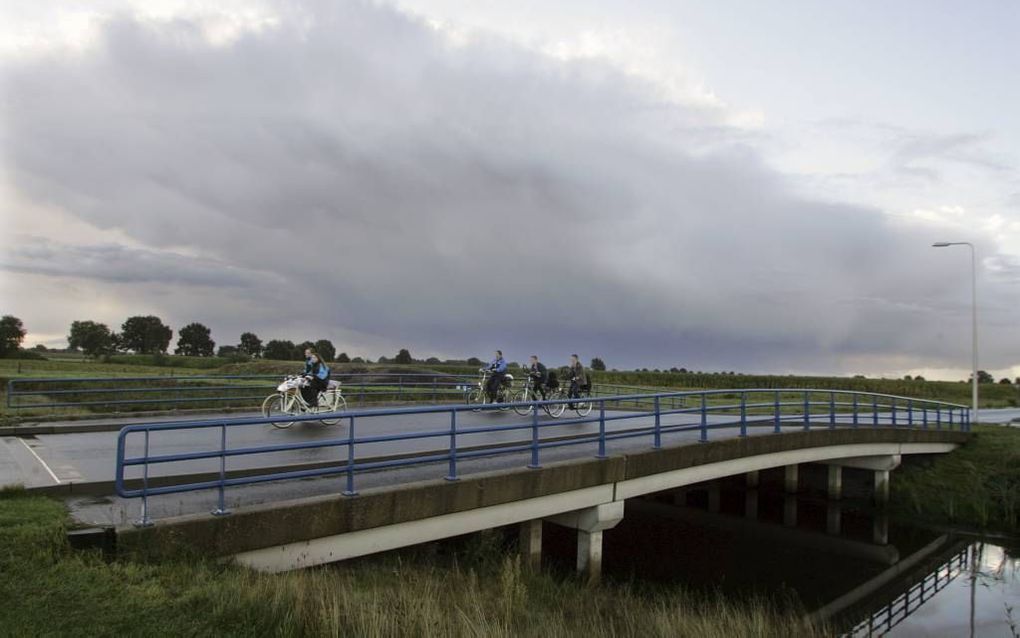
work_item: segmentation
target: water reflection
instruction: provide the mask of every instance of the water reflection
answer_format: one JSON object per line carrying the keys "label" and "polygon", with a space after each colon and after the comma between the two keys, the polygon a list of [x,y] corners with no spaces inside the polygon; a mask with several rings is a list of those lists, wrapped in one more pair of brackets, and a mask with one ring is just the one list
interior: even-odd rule
{"label": "water reflection", "polygon": [[[858,501],[839,502],[804,494],[792,495],[760,485],[753,487],[721,483],[627,501],[625,520],[605,535],[604,568],[608,578],[681,583],[691,588],[718,591],[737,599],[752,595],[780,598],[792,591],[814,617],[825,620],[846,636],[1010,636],[1008,606],[1015,606],[1014,616],[1020,626],[1020,553],[1003,546],[891,523],[886,516],[862,510]],[[555,531],[548,528],[550,549],[571,539],[569,533],[557,540]]]}

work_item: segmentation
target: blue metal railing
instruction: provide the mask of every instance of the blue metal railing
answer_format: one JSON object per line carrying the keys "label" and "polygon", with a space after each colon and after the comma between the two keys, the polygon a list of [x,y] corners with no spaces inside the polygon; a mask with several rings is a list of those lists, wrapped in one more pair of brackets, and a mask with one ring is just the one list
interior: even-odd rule
{"label": "blue metal railing", "polygon": [[[446,480],[458,480],[458,461],[525,452],[530,469],[541,467],[541,450],[588,444],[597,446],[597,458],[605,458],[610,442],[646,437],[655,449],[661,447],[663,435],[690,433],[695,441],[707,442],[711,431],[736,428],[742,438],[753,427],[780,434],[784,427],[800,430],[869,427],[970,430],[970,411],[963,405],[882,394],[795,389],[746,389],[662,393],[591,398],[590,413],[562,419],[539,419],[540,406],[566,404],[582,408],[584,400],[572,399],[496,405],[448,405],[349,411],[338,413],[266,418],[244,418],[135,424],[124,427],[118,437],[115,485],[121,498],[142,498],[141,524],[149,524],[148,500],[150,496],[214,489],[218,491],[217,515],[226,513],[225,488],[274,481],[330,476],[344,476],[344,495],[357,495],[355,476],[367,471],[440,463],[446,464]],[[228,432],[238,428],[284,422],[315,421],[339,417],[348,429],[345,435],[329,439],[229,448]],[[271,466],[244,468],[245,476],[228,476],[227,459],[314,449],[337,449],[334,466],[282,470]],[[386,434],[360,434],[363,423],[384,417],[424,415],[449,414],[449,426],[436,429]],[[165,432],[217,430],[219,448],[180,453],[153,453],[153,437]],[[154,485],[149,466],[218,459],[216,478],[192,481],[186,476],[160,476],[160,485]],[[480,411],[493,411],[516,406],[532,409],[524,421],[477,426],[460,424],[458,416]],[[397,445],[385,455],[359,459],[357,446],[399,444],[421,440],[431,444],[408,453]],[[636,400],[650,402],[650,411],[622,411],[613,408]],[[519,439],[492,441],[492,435],[520,434]],[[128,455],[129,438],[135,447],[141,444],[141,455]],[[682,407],[666,407],[668,400],[683,397]],[[127,468],[140,468],[141,476],[125,477]],[[896,415],[906,401],[908,421]],[[914,425],[916,415],[922,415],[920,425]],[[129,488],[128,480],[141,485]]]}

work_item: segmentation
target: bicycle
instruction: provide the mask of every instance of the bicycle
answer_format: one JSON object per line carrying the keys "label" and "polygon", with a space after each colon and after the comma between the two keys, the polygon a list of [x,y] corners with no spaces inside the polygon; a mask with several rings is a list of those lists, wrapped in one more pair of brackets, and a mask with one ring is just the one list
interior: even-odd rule
{"label": "bicycle", "polygon": [[[540,400],[539,395],[536,388],[536,379],[529,374],[523,387],[514,397],[514,403],[527,403]],[[550,381],[547,385],[545,398],[541,400],[554,400],[562,397],[562,391],[555,382],[555,377],[550,375]],[[546,414],[554,418],[559,417],[564,412],[566,405],[562,403],[549,404],[545,403],[542,407]],[[515,412],[521,416],[526,416],[532,413],[533,406],[527,405],[519,405],[514,407]]]}
{"label": "bicycle", "polygon": [[589,415],[593,408],[593,403],[591,399],[591,384],[583,385],[572,382],[571,386],[571,390],[568,394],[568,399],[575,399],[570,406],[577,414],[581,418]]}
{"label": "bicycle", "polygon": [[[277,388],[277,392],[268,396],[262,403],[262,415],[267,418],[286,415],[297,416],[304,414],[329,413],[336,413],[345,411],[347,407],[346,401],[342,394],[339,381],[332,380],[328,382],[327,389],[319,394],[316,406],[310,406],[304,399],[300,390],[310,382],[303,376],[289,375]],[[271,424],[278,429],[286,429],[292,426],[294,421],[275,421]],[[319,419],[323,424],[329,426],[338,424],[343,417]]]}
{"label": "bicycle", "polygon": [[[479,371],[480,375],[479,380],[476,386],[467,392],[464,403],[478,405],[482,405],[489,404],[487,388],[488,382],[491,376],[491,371],[487,368],[481,368]],[[512,401],[512,392],[513,376],[509,374],[504,374],[502,381],[497,388],[495,400],[491,404],[505,404]],[[499,410],[508,410],[509,406],[501,405]]]}

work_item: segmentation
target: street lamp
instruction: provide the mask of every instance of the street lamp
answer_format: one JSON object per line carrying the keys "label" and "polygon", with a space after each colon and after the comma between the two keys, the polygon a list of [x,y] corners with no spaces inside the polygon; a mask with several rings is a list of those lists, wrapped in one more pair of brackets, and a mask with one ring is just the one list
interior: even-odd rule
{"label": "street lamp", "polygon": [[978,333],[977,310],[976,279],[976,263],[975,248],[971,242],[938,242],[931,246],[941,248],[964,245],[969,247],[971,252],[972,272],[972,365],[973,369],[972,386],[972,399],[973,405],[971,423],[978,423],[978,400],[979,392],[978,363]]}

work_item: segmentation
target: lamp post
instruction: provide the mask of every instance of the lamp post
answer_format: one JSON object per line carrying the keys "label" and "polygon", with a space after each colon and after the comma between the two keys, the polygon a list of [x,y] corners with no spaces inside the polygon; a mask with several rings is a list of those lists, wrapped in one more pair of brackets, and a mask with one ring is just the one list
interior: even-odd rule
{"label": "lamp post", "polygon": [[972,375],[972,423],[977,423],[978,419],[979,380],[978,375],[978,329],[976,283],[976,252],[973,244],[969,242],[940,242],[932,244],[934,248],[943,248],[953,246],[969,246],[971,253],[972,278]]}

